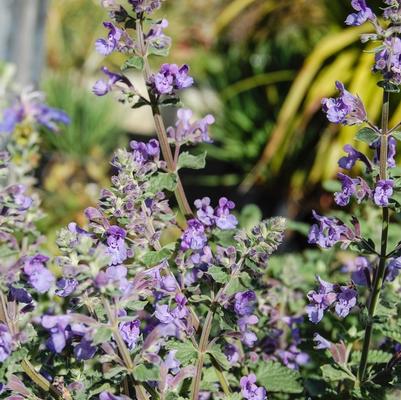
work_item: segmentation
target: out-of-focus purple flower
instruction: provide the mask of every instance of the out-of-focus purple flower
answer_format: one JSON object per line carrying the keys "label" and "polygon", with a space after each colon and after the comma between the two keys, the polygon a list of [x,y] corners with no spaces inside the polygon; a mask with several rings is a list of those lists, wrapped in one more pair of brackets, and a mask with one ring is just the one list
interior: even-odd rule
{"label": "out-of-focus purple flower", "polygon": [[27,189],[25,185],[20,184],[16,184],[7,188],[6,193],[11,197],[10,202],[6,202],[9,209],[15,209],[21,212],[25,211],[29,209],[33,203],[33,199],[25,194]]}
{"label": "out-of-focus purple flower", "polygon": [[384,0],[384,3],[388,5],[389,7],[384,8],[383,15],[385,19],[389,19],[390,20],[395,24],[399,24],[401,20],[401,4],[399,1],[395,0]]}
{"label": "out-of-focus purple flower", "polygon": [[401,40],[399,37],[392,35],[384,40],[383,45],[383,50],[376,52],[375,57],[375,64],[373,70],[375,72],[380,72],[383,76],[384,79],[389,80],[397,84],[401,84]]}
{"label": "out-of-focus purple flower", "polygon": [[2,120],[0,123],[0,133],[12,133],[18,123],[22,122],[25,117],[24,109],[20,105],[16,104],[13,107],[7,108],[3,110]]}
{"label": "out-of-focus purple flower", "polygon": [[329,248],[333,246],[338,242],[343,240],[343,238],[349,234],[349,228],[344,225],[341,221],[336,218],[325,217],[319,215],[313,210],[313,215],[318,224],[312,225],[308,237],[308,242],[311,244],[317,244],[323,248]]}
{"label": "out-of-focus purple flower", "polygon": [[62,297],[67,297],[71,295],[74,292],[78,285],[78,281],[77,280],[72,278],[70,279],[63,278],[59,280],[58,280],[56,284],[57,288],[58,288],[55,293],[59,296]]}
{"label": "out-of-focus purple flower", "polygon": [[332,345],[332,343],[321,336],[320,334],[316,333],[315,333],[313,337],[313,342],[314,340],[315,344],[314,348],[317,349],[330,349]]}
{"label": "out-of-focus purple flower", "polygon": [[230,363],[232,365],[236,364],[239,361],[240,357],[239,349],[234,345],[232,344],[227,344],[224,349],[224,354],[226,355],[227,359]]}
{"label": "out-of-focus purple flower", "polygon": [[240,380],[241,392],[244,398],[248,400],[266,400],[267,398],[266,390],[262,387],[258,387],[256,384],[256,377],[254,374],[250,374],[250,375],[242,377]]}
{"label": "out-of-focus purple flower", "polygon": [[169,127],[167,131],[169,138],[177,145],[181,145],[187,143],[195,144],[196,143],[211,143],[212,141],[209,136],[208,130],[210,125],[212,125],[215,121],[214,117],[210,114],[200,120],[191,123],[193,112],[189,109],[179,109],[177,112],[177,121],[175,127]]}
{"label": "out-of-focus purple flower", "polygon": [[257,340],[257,337],[255,333],[249,330],[249,326],[257,324],[259,320],[257,316],[255,315],[245,315],[238,319],[237,323],[238,323],[239,328],[242,335],[241,340],[245,345],[252,348]]}
{"label": "out-of-focus purple flower", "polygon": [[140,334],[140,321],[138,320],[133,320],[135,321],[130,321],[121,323],[119,327],[119,330],[123,339],[127,345],[130,350],[134,349],[135,346]]}
{"label": "out-of-focus purple flower", "polygon": [[252,314],[255,308],[256,296],[255,292],[251,290],[247,290],[249,291],[240,292],[236,293],[235,296],[234,309],[238,316],[248,316]]}
{"label": "out-of-focus purple flower", "polygon": [[[396,139],[391,136],[388,139],[387,165],[390,168],[394,168],[396,165],[395,159],[396,153],[396,147],[397,143]],[[380,154],[381,142],[380,138],[379,138],[370,145],[370,148],[375,149],[373,161],[377,166],[379,164]]]}
{"label": "out-of-focus purple flower", "polygon": [[124,76],[120,74],[114,73],[110,71],[105,67],[102,67],[101,69],[108,79],[106,80],[101,79],[96,82],[92,89],[94,94],[98,96],[103,96],[110,92],[118,82],[125,83],[128,87],[132,87],[131,82]]}
{"label": "out-of-focus purple flower", "polygon": [[175,64],[163,64],[159,72],[151,77],[150,83],[152,86],[154,91],[159,95],[166,95],[173,94],[177,90],[183,89],[189,87],[193,85],[193,78],[189,76],[189,69],[188,65],[183,65],[180,67]]}
{"label": "out-of-focus purple flower", "polygon": [[25,288],[20,288],[10,287],[8,297],[10,301],[16,301],[19,303],[25,304],[29,304],[33,301],[32,297]]}
{"label": "out-of-focus purple flower", "polygon": [[310,359],[307,353],[302,352],[297,346],[291,345],[287,350],[278,349],[277,354],[282,363],[287,367],[294,370],[298,370],[300,366],[306,365]]}
{"label": "out-of-focus purple flower", "polygon": [[0,323],[0,362],[3,362],[11,355],[13,343],[12,337],[6,325],[2,323]]}
{"label": "out-of-focus purple flower", "polygon": [[365,0],[352,0],[351,3],[352,6],[356,12],[349,15],[345,21],[345,24],[353,26],[358,26],[364,24],[368,20],[372,20],[376,19],[376,17],[372,10],[367,6]]}
{"label": "out-of-focus purple flower", "polygon": [[350,125],[361,124],[366,121],[367,116],[365,108],[360,98],[354,96],[349,92],[345,88],[341,82],[337,81],[336,86],[340,92],[340,96],[337,98],[324,98],[322,101],[322,109],[326,114],[329,121],[336,124],[341,124]]}
{"label": "out-of-focus purple flower", "polygon": [[351,277],[353,282],[358,285],[363,286],[369,286],[370,282],[368,281],[372,267],[367,258],[359,256],[352,260],[347,262],[342,271],[347,272],[351,272]]}
{"label": "out-of-focus purple flower", "polygon": [[217,227],[224,230],[233,229],[237,226],[238,222],[235,216],[230,213],[231,210],[235,208],[235,204],[231,201],[224,197],[219,200],[219,204],[215,211],[215,220]]}
{"label": "out-of-focus purple flower", "polygon": [[374,196],[373,194],[375,204],[382,207],[385,207],[389,205],[389,200],[392,196],[393,192],[394,181],[390,179],[386,180],[379,180],[376,185],[376,187],[374,191]]}
{"label": "out-of-focus purple flower", "polygon": [[54,108],[48,106],[44,104],[39,104],[35,109],[34,117],[37,123],[53,132],[59,132],[59,124],[69,125],[70,119],[68,115],[64,111]]}
{"label": "out-of-focus purple flower", "polygon": [[169,351],[166,358],[163,363],[166,369],[170,371],[172,372],[170,373],[176,374],[179,372],[181,363],[176,358],[176,356],[177,350],[171,350],[173,351]]}
{"label": "out-of-focus purple flower", "polygon": [[99,400],[130,400],[130,398],[124,395],[122,396],[118,396],[113,394],[109,392],[103,391],[105,392],[101,392],[99,396]]}
{"label": "out-of-focus purple flower", "polygon": [[399,274],[401,270],[401,257],[397,257],[399,258],[391,258],[387,266],[385,279],[390,282],[394,281]]}
{"label": "out-of-focus purple flower", "polygon": [[107,229],[106,233],[107,241],[107,248],[106,253],[110,258],[109,265],[115,265],[123,263],[128,257],[127,246],[125,242],[126,233],[125,230],[117,226],[112,226]]}
{"label": "out-of-focus purple flower", "polygon": [[160,8],[162,1],[163,0],[128,0],[129,3],[132,4],[133,8],[136,13],[142,13],[144,12],[149,14],[156,10]]}
{"label": "out-of-focus purple flower", "polygon": [[338,162],[338,164],[341,168],[349,170],[355,165],[356,161],[360,160],[361,161],[365,164],[368,170],[371,170],[371,166],[369,161],[367,157],[362,153],[358,151],[350,145],[346,144],[343,149],[347,154],[347,156],[343,156]]}
{"label": "out-of-focus purple flower", "polygon": [[107,38],[105,39],[102,38],[97,40],[95,44],[96,50],[101,54],[105,56],[109,55],[114,51],[125,52],[129,50],[133,45],[133,41],[125,31],[117,27],[111,22],[104,22],[103,24],[105,28],[109,30]]}
{"label": "out-of-focus purple flower", "polygon": [[205,232],[205,228],[203,224],[199,220],[195,219],[188,220],[188,225],[183,234],[181,240],[181,249],[184,250],[192,249],[195,250],[201,250],[207,243],[207,238]]}
{"label": "out-of-focus purple flower", "polygon": [[348,288],[341,287],[341,291],[337,296],[337,301],[335,306],[335,310],[337,314],[340,318],[345,318],[350,312],[352,308],[356,305],[357,301],[357,294],[356,290]]}
{"label": "out-of-focus purple flower", "polygon": [[31,286],[36,289],[40,293],[44,293],[48,291],[55,282],[55,278],[51,271],[50,271],[45,267],[45,263],[50,259],[48,257],[41,254],[37,254],[36,256],[26,258],[24,262],[24,273],[28,276],[28,280]]}
{"label": "out-of-focus purple flower", "polygon": [[149,31],[145,36],[145,41],[147,45],[159,50],[166,49],[170,48],[171,42],[171,38],[164,34],[163,30],[167,28],[169,24],[166,19],[161,19],[163,20],[159,21],[152,25]]}
{"label": "out-of-focus purple flower", "polygon": [[75,346],[74,351],[74,355],[78,361],[80,361],[89,360],[93,358],[96,352],[96,347],[92,345],[92,342],[83,338],[79,344]]}
{"label": "out-of-focus purple flower", "polygon": [[57,353],[61,353],[65,347],[70,336],[70,328],[69,326],[70,322],[70,318],[68,315],[54,316],[50,316],[46,315],[42,317],[41,323],[44,328],[50,332],[50,337],[46,343],[50,351]]}

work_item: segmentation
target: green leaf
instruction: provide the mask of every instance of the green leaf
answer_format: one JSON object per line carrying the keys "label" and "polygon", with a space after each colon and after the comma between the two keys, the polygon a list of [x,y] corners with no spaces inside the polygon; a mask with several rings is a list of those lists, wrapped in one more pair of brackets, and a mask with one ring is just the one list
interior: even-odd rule
{"label": "green leaf", "polygon": [[148,51],[149,55],[154,55],[163,57],[167,57],[169,54],[170,47],[160,48],[158,48],[154,46],[149,46],[149,47]]}
{"label": "green leaf", "polygon": [[198,354],[197,350],[193,345],[191,342],[187,341],[188,342],[170,342],[166,345],[167,349],[171,350],[175,350],[177,351],[175,356],[177,360],[178,360],[184,365],[188,364],[192,361],[197,359],[197,354]]}
{"label": "green leaf", "polygon": [[290,369],[284,366],[277,362],[265,362],[260,365],[256,373],[257,379],[260,384],[266,388],[268,392],[273,392],[290,393],[294,394],[303,392],[303,388],[299,381],[300,380],[300,376],[299,372]]}
{"label": "green leaf", "polygon": [[225,370],[229,370],[230,368],[230,364],[226,356],[222,351],[220,347],[221,346],[214,345],[208,352],[209,355]]}
{"label": "green leaf", "polygon": [[378,139],[380,135],[374,130],[371,128],[365,127],[358,131],[357,136],[356,134],[356,139],[365,143],[369,144],[369,145],[373,142]]}
{"label": "green leaf", "polygon": [[102,326],[97,329],[96,330],[94,334],[92,339],[93,343],[93,345],[97,345],[108,341],[111,339],[113,333],[111,328],[106,326]]}
{"label": "green leaf", "polygon": [[321,366],[321,368],[323,376],[326,380],[331,382],[336,381],[341,381],[346,379],[350,380],[354,380],[354,377],[348,374],[348,373],[341,369],[335,366],[328,364]]}
{"label": "green leaf", "polygon": [[119,366],[115,366],[103,374],[104,378],[106,379],[110,379],[116,376],[121,373],[126,373],[127,371],[125,367]]}
{"label": "green leaf", "polygon": [[[379,350],[370,350],[368,356],[368,361],[367,359],[368,364],[383,364],[388,363],[392,357],[392,355],[383,351]],[[353,364],[358,365],[360,361],[361,357],[361,352],[359,351],[354,351],[351,358]]]}
{"label": "green leaf", "polygon": [[396,140],[401,141],[401,131],[395,131],[391,133],[391,137],[392,135]]}
{"label": "green leaf", "polygon": [[174,244],[170,244],[157,251],[152,251],[148,252],[142,257],[142,261],[147,267],[151,267],[159,264],[164,260],[169,258],[173,252],[174,250]]}
{"label": "green leaf", "polygon": [[198,170],[204,168],[206,164],[206,157],[207,153],[203,152],[197,155],[193,155],[188,152],[184,152],[180,154],[178,161],[177,169],[186,168],[188,168]]}
{"label": "green leaf", "polygon": [[141,108],[141,107],[149,104],[147,101],[141,98],[139,98],[137,102],[132,105],[131,106],[132,109],[136,109]]}
{"label": "green leaf", "polygon": [[144,61],[142,57],[135,55],[134,55],[124,62],[124,63],[121,68],[123,70],[129,69],[130,68],[134,68],[142,71],[144,67]]}
{"label": "green leaf", "polygon": [[140,364],[134,368],[133,372],[135,379],[141,382],[156,381],[160,379],[160,375],[159,368],[155,365],[148,365]]}
{"label": "green leaf", "polygon": [[129,301],[125,303],[124,304],[125,308],[128,308],[129,310],[136,311],[141,311],[145,308],[148,303],[148,301],[142,301],[138,300],[136,301]]}
{"label": "green leaf", "polygon": [[166,190],[173,192],[176,188],[177,184],[177,175],[174,173],[169,172],[165,173],[159,173],[157,174],[152,176],[149,180],[149,187],[153,194],[161,191]]}
{"label": "green leaf", "polygon": [[229,278],[229,276],[222,268],[215,266],[211,266],[210,268],[209,266],[207,273],[212,276],[213,280],[218,283],[227,283]]}

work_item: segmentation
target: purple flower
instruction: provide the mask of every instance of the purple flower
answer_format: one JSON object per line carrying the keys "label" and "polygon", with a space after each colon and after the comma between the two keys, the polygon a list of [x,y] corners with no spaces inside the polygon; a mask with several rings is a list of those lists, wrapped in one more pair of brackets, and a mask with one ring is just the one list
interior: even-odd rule
{"label": "purple flower", "polygon": [[349,202],[351,198],[355,191],[355,184],[353,179],[348,176],[341,173],[338,173],[337,175],[342,185],[342,191],[340,192],[335,193],[335,201],[338,205],[342,206],[346,206]]}
{"label": "purple flower", "polygon": [[104,22],[103,24],[105,28],[109,30],[107,38],[105,39],[102,38],[97,40],[95,44],[96,50],[101,54],[105,56],[109,55],[114,51],[121,51],[119,52],[127,51],[133,44],[132,39],[128,36],[126,32],[120,29],[110,22]]}
{"label": "purple flower", "polygon": [[18,123],[22,122],[25,117],[25,115],[23,107],[22,107],[17,104],[16,103],[13,107],[7,108],[3,110],[3,115],[2,120],[0,124],[0,132],[3,133],[12,133]]}
{"label": "purple flower", "polygon": [[401,269],[401,257],[397,257],[399,258],[391,258],[389,262],[386,271],[386,276],[385,280],[390,282],[394,281],[399,274]]}
{"label": "purple flower", "polygon": [[61,353],[65,347],[70,336],[70,328],[69,326],[70,322],[70,318],[68,315],[54,316],[48,316],[46,315],[42,317],[41,323],[43,327],[49,331],[51,336],[47,341],[47,346],[50,351],[57,353]]}
{"label": "purple flower", "polygon": [[350,14],[345,21],[345,24],[353,26],[357,26],[361,25],[367,21],[368,20],[369,20],[373,21],[376,17],[372,11],[369,7],[367,7],[365,0],[352,0],[351,3],[352,6],[357,13]]}
{"label": "purple flower", "polygon": [[105,67],[101,67],[103,73],[107,75],[108,79],[107,81],[102,79],[97,81],[93,87],[93,93],[98,96],[103,96],[110,92],[116,84],[116,83],[120,82],[125,83],[128,87],[132,87],[132,85],[128,79],[124,75],[114,73],[110,71]]}
{"label": "purple flower", "polygon": [[335,306],[335,310],[337,314],[340,318],[344,318],[349,314],[351,309],[356,305],[357,301],[357,292],[353,289],[341,287],[341,291],[337,296],[337,302]]}
{"label": "purple flower", "polygon": [[0,323],[0,362],[3,362],[11,355],[12,351],[12,337],[6,325],[2,323]]}
{"label": "purple flower", "polygon": [[308,363],[310,358],[306,353],[302,352],[299,348],[292,344],[287,350],[278,349],[277,354],[283,364],[287,367],[294,370],[298,370],[300,366],[302,366]]}
{"label": "purple flower", "polygon": [[[188,332],[188,323],[187,319],[189,314],[188,310],[186,306],[187,301],[185,297],[180,294],[176,294],[175,299],[177,306],[173,309],[169,308],[169,306],[164,304],[165,305],[156,304],[156,309],[154,314],[157,319],[164,325],[168,328],[168,332],[174,331],[176,336],[178,336],[180,332]],[[173,330],[169,328],[174,328]]]}
{"label": "purple flower", "polygon": [[19,211],[22,212],[28,210],[31,206],[34,200],[30,197],[25,195],[25,193],[27,189],[25,185],[20,184],[16,184],[9,187],[6,191],[11,197],[11,200],[13,204],[7,204],[9,208],[14,208]]}
{"label": "purple flower", "polygon": [[315,342],[315,349],[330,349],[332,345],[332,343],[321,336],[320,334],[316,333],[315,333],[313,337],[313,341]]}
{"label": "purple flower", "polygon": [[401,84],[401,38],[394,36],[392,36],[385,39],[383,43],[384,49],[380,51],[375,53],[375,64],[373,70],[375,72],[379,72],[383,75],[384,79],[389,80],[397,84]]}
{"label": "purple flower", "polygon": [[134,349],[135,346],[140,334],[140,321],[138,320],[133,320],[135,321],[130,321],[121,323],[119,327],[119,330],[123,339],[127,345],[130,350]]}
{"label": "purple flower", "polygon": [[78,285],[78,281],[74,279],[70,279],[62,278],[56,284],[57,288],[58,288],[55,293],[59,296],[62,297],[67,297],[71,295],[74,292]]}
{"label": "purple flower", "polygon": [[193,112],[188,109],[179,109],[177,112],[177,121],[175,127],[176,128],[170,127],[166,130],[171,140],[176,144],[181,145],[185,143],[189,143],[193,144],[198,143],[211,143],[212,141],[209,136],[208,132],[209,126],[213,124],[215,120],[213,116],[209,114],[204,118],[195,122],[191,123]]}
{"label": "purple flower", "polygon": [[159,72],[151,77],[150,83],[155,91],[158,95],[164,95],[173,94],[175,90],[180,90],[192,86],[193,82],[193,78],[188,75],[189,69],[188,65],[184,65],[179,67],[175,64],[163,64]]}
{"label": "purple flower", "polygon": [[214,223],[214,210],[210,205],[210,198],[206,197],[204,197],[204,198],[200,200],[200,199],[195,200],[194,204],[197,209],[197,214],[198,220],[204,224],[206,226],[212,226]]}
{"label": "purple flower", "polygon": [[317,244],[323,248],[329,248],[333,246],[338,242],[343,240],[343,237],[348,235],[348,228],[339,220],[335,218],[326,217],[318,215],[314,210],[313,215],[318,223],[313,225],[310,230],[308,237],[308,242],[311,244]]}
{"label": "purple flower", "polygon": [[125,230],[117,226],[112,226],[106,231],[107,243],[107,248],[106,253],[110,258],[109,265],[115,265],[123,263],[128,257],[127,248],[125,241],[126,234]]}
{"label": "purple flower", "polygon": [[105,392],[101,392],[99,396],[99,400],[123,400],[130,399],[126,396],[117,396],[109,392],[103,391]]}
{"label": "purple flower", "polygon": [[160,8],[162,0],[128,0],[129,3],[132,4],[133,8],[136,13],[140,13],[144,12],[149,14],[156,10]]}
{"label": "purple flower", "polygon": [[195,250],[201,250],[207,243],[207,238],[205,232],[205,228],[203,224],[199,220],[195,219],[188,220],[188,225],[183,234],[181,238],[181,249],[184,250],[192,249]]}
{"label": "purple flower", "polygon": [[38,104],[35,110],[34,117],[37,123],[53,132],[59,132],[59,124],[69,125],[70,119],[68,115],[64,111],[54,108],[48,106],[43,104]]}
{"label": "purple flower", "polygon": [[234,202],[230,201],[224,197],[219,200],[219,206],[215,210],[215,220],[217,227],[224,230],[235,229],[238,223],[237,219],[234,215],[230,214],[230,211],[235,208]]}
{"label": "purple flower", "polygon": [[341,270],[345,272],[350,272],[352,273],[351,277],[353,282],[358,285],[363,286],[369,286],[368,278],[370,281],[370,276],[371,266],[367,258],[359,256],[361,257],[357,257],[346,264],[346,266]]}
{"label": "purple flower", "polygon": [[340,96],[337,98],[324,98],[322,101],[322,109],[326,114],[329,121],[336,124],[354,125],[363,123],[367,117],[365,108],[360,98],[354,96],[349,92],[345,88],[341,82],[337,81],[336,86],[340,92]]}
{"label": "purple flower", "polygon": [[224,354],[226,355],[227,359],[231,365],[233,365],[237,363],[239,361],[240,357],[239,349],[234,345],[232,344],[227,344],[224,349]]}
{"label": "purple flower", "polygon": [[256,334],[248,329],[250,325],[256,325],[259,321],[258,317],[255,315],[245,315],[238,319],[238,324],[240,331],[242,335],[241,340],[245,345],[249,347],[253,347],[255,342],[257,341],[257,337]]}
{"label": "purple flower", "polygon": [[92,345],[92,342],[83,338],[79,344],[75,346],[74,350],[74,354],[75,358],[79,361],[82,361],[89,360],[93,358],[96,352],[96,347]]}
{"label": "purple flower", "polygon": [[367,157],[362,153],[358,151],[350,145],[346,144],[343,149],[347,154],[347,156],[342,157],[338,162],[338,164],[341,168],[349,170],[355,165],[356,161],[360,160],[361,161],[366,165],[368,170],[371,170],[371,166],[369,161]]}
{"label": "purple flower", "polygon": [[266,390],[262,387],[258,387],[256,384],[256,377],[254,374],[250,374],[250,375],[242,377],[240,380],[241,392],[244,398],[248,400],[266,400],[267,398]]}
{"label": "purple flower", "polygon": [[148,143],[133,141],[130,142],[130,146],[133,151],[131,153],[135,162],[141,166],[145,165],[149,161],[154,160],[158,160],[160,156],[160,147],[159,142],[155,139],[151,139]]}
{"label": "purple flower", "polygon": [[385,207],[389,205],[389,200],[393,193],[393,189],[394,181],[392,180],[379,180],[376,185],[376,187],[374,191],[374,196],[373,194],[375,204],[382,207]]}
{"label": "purple flower", "polygon": [[16,301],[19,303],[25,304],[29,304],[33,301],[32,297],[28,292],[28,291],[23,288],[20,288],[10,287],[9,293],[8,297],[10,301]]}
{"label": "purple flower", "polygon": [[[389,168],[394,168],[396,165],[395,159],[396,153],[396,147],[397,143],[396,139],[391,136],[388,139],[387,164]],[[379,164],[380,156],[381,141],[380,138],[379,138],[370,145],[370,148],[375,149],[373,162],[377,165]]]}
{"label": "purple flower", "polygon": [[24,273],[28,276],[28,280],[31,286],[36,289],[40,293],[44,293],[48,291],[55,282],[55,278],[53,274],[45,267],[45,263],[50,259],[42,254],[38,254],[37,256],[31,257],[26,258],[24,264]]}
{"label": "purple flower", "polygon": [[147,45],[159,50],[166,49],[170,48],[171,42],[171,38],[164,34],[163,30],[167,28],[169,24],[166,19],[162,19],[162,20],[152,25],[149,31],[145,37],[145,41]]}
{"label": "purple flower", "polygon": [[334,293],[334,285],[321,279],[320,277],[316,277],[319,283],[318,291],[310,291],[307,296],[310,302],[310,303],[306,308],[307,313],[310,321],[316,324],[322,319],[325,311],[336,301],[337,297],[336,293]]}
{"label": "purple flower", "polygon": [[247,290],[249,291],[239,292],[235,294],[235,298],[234,309],[238,316],[248,316],[252,314],[255,308],[256,296],[255,292],[251,290]]}
{"label": "purple flower", "polygon": [[388,5],[389,7],[384,8],[383,15],[385,19],[389,19],[396,24],[400,24],[401,14],[401,4],[399,1],[395,0],[384,0],[384,3]]}

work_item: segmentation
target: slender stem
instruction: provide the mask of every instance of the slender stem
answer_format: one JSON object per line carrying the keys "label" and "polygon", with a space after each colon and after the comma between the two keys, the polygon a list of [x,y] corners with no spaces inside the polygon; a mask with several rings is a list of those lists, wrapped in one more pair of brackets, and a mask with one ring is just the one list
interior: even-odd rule
{"label": "slender stem", "polygon": [[[160,145],[164,160],[166,161],[168,170],[176,173],[176,167],[171,149],[169,144],[165,126],[158,103],[158,100],[152,92],[148,88],[148,94],[150,101],[156,131]],[[144,75],[145,83],[149,82],[151,75],[151,71],[147,55],[146,46],[144,42],[143,25],[142,27],[143,22],[141,19],[137,19],[136,24],[137,36],[140,54],[142,56],[144,63]],[[175,192],[177,202],[181,211],[186,217],[192,215],[192,210],[187,199],[187,198],[181,181],[177,173],[177,186]]]}
{"label": "slender stem", "polygon": [[211,358],[212,364],[214,367],[221,386],[225,395],[228,396],[231,394],[230,386],[228,381],[225,375],[223,370],[219,364],[214,358],[213,355]]}
{"label": "slender stem", "polygon": [[[366,326],[360,364],[358,373],[359,381],[363,382],[365,379],[369,350],[373,329],[373,320],[383,284],[386,268],[388,234],[389,222],[389,210],[387,207],[383,207],[381,241],[381,246],[379,264],[374,273],[374,280],[372,289],[368,304],[368,320]],[[389,116],[389,107],[390,93],[385,91],[383,97],[381,142],[380,153],[380,171],[379,175],[381,180],[387,179],[388,126]]]}

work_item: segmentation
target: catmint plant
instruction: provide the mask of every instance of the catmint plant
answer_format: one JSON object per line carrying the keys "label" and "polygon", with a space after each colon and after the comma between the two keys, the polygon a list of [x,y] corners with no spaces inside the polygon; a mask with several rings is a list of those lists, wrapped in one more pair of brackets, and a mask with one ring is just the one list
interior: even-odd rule
{"label": "catmint plant", "polygon": [[360,142],[356,149],[352,143],[344,146],[345,155],[337,162],[342,171],[338,175],[341,188],[334,196],[335,203],[340,207],[346,207],[355,201],[361,207],[375,207],[381,215],[381,221],[377,225],[377,232],[372,238],[366,235],[365,222],[354,216],[348,222],[336,217],[326,217],[313,212],[316,221],[309,233],[309,242],[327,250],[338,244],[342,249],[357,252],[357,257],[346,265],[344,272],[350,273],[347,284],[330,283],[317,276],[318,288],[308,293],[307,313],[311,322],[318,324],[326,313],[332,312],[341,320],[356,312],[360,314],[360,322],[354,333],[348,335],[348,342],[331,343],[319,334],[315,335],[316,349],[327,349],[331,354],[332,364],[322,366],[323,376],[335,390],[327,389],[327,395],[336,393],[344,398],[386,398],[386,391],[397,386],[399,370],[399,350],[385,352],[396,337],[390,333],[385,324],[391,325],[396,312],[397,301],[391,297],[391,284],[399,273],[399,256],[400,246],[391,240],[392,219],[399,213],[400,207],[397,196],[400,190],[398,171],[395,161],[397,142],[401,137],[397,129],[401,125],[390,126],[390,101],[401,85],[400,65],[401,2],[394,0],[384,0],[383,17],[379,18],[364,0],[353,0],[351,4],[355,11],[345,21],[346,25],[357,26],[367,23],[371,25],[373,32],[362,35],[362,41],[375,43],[373,72],[378,76],[378,85],[383,91],[381,123],[378,127],[370,120],[362,99],[346,90],[343,83],[335,82],[339,97],[322,99],[322,109],[331,123],[346,125],[356,125],[360,128],[355,138]]}
{"label": "catmint plant", "polygon": [[[189,151],[195,144],[212,142],[209,130],[215,119],[209,114],[198,120],[192,111],[181,106],[180,92],[195,84],[189,66],[163,63],[153,72],[150,67],[149,56],[167,56],[171,41],[166,32],[168,21],[154,18],[163,3],[159,0],[103,0],[102,5],[108,12],[104,36],[96,41],[95,48],[103,57],[117,51],[127,58],[118,72],[102,67],[102,77],[92,86],[95,96],[113,95],[128,108],[151,107],[157,138],[144,142],[132,141],[127,149],[117,149],[111,162],[113,174],[110,187],[102,190],[96,205],[85,210],[87,224],[81,227],[73,221],[60,231],[57,238],[58,254],[53,257],[29,248],[27,240],[36,230],[24,231],[15,239],[23,241],[6,271],[10,276],[2,288],[3,313],[0,317],[1,392],[1,396],[11,399],[37,398],[118,400],[227,399],[266,400],[271,392],[302,393],[298,369],[308,362],[308,356],[300,347],[302,343],[299,330],[302,316],[292,316],[284,306],[278,313],[276,302],[268,300],[269,286],[264,278],[270,258],[284,238],[285,220],[279,217],[261,221],[251,229],[240,229],[234,202],[224,197],[214,202],[208,197],[199,198],[190,206],[178,173],[183,168],[199,169],[204,167],[206,154]],[[13,213],[13,224],[24,218],[32,204],[22,188],[6,188],[4,213]],[[166,128],[160,110],[166,106],[176,106],[178,119],[173,126]],[[147,90],[141,93],[130,80],[130,69],[142,73]],[[6,225],[7,235],[15,235],[17,227]],[[181,215],[177,218],[172,197],[173,192]],[[49,119],[64,122],[63,113]],[[6,168],[8,160],[6,154],[0,163]]]}

